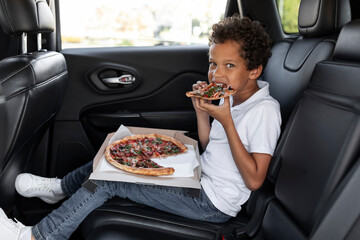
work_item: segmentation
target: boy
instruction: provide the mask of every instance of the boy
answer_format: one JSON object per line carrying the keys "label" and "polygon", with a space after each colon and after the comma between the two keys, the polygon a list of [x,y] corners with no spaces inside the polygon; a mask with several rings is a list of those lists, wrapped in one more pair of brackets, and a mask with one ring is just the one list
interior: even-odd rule
{"label": "boy", "polygon": [[[140,185],[120,182],[96,181],[97,187],[94,193],[80,186],[91,171],[91,162],[65,176],[62,180],[43,178],[28,174],[20,174],[16,181],[16,189],[22,195],[28,197],[39,197],[49,203],[55,203],[67,195],[71,197],[55,210],[33,227],[24,227],[19,223],[15,223],[0,212],[0,221],[4,224],[12,224],[20,228],[14,235],[13,239],[49,239],[67,239],[89,213],[109,199],[115,196],[127,198],[139,203],[188,218],[213,222],[224,222],[235,216],[241,209],[241,205],[246,202],[250,195],[251,191],[259,188],[265,179],[267,170],[279,136],[281,120],[279,105],[269,94],[269,87],[267,83],[257,80],[270,57],[270,40],[259,22],[251,22],[248,18],[230,17],[213,26],[213,32],[209,39],[209,67],[208,76],[209,82],[225,83],[238,91],[235,95],[221,100],[219,106],[214,106],[211,102],[196,98],[192,98],[197,117],[199,140],[204,152],[201,156],[202,171],[201,182],[202,189],[198,198],[190,197],[184,189],[169,187]],[[193,85],[193,90],[206,86],[206,82],[198,82]],[[210,125],[210,117],[215,119]]]}

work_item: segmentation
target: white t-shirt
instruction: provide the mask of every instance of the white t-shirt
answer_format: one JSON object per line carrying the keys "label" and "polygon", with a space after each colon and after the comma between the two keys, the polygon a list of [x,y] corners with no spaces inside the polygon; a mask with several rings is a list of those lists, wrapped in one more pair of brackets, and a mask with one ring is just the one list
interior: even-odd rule
{"label": "white t-shirt", "polygon": [[[228,215],[232,216],[236,216],[241,209],[241,205],[247,201],[251,192],[246,186],[236,166],[231,152],[226,134],[220,122],[214,119],[209,136],[209,142],[204,152],[201,156],[201,163],[202,169],[201,184],[204,190],[216,208]],[[244,102],[231,108],[231,114],[237,131],[241,140],[248,152],[253,153],[264,153],[272,155],[275,149],[280,132],[281,118],[279,103],[269,95],[269,83],[258,80],[257,83],[260,89]],[[233,100],[230,96],[230,103],[232,107]]]}

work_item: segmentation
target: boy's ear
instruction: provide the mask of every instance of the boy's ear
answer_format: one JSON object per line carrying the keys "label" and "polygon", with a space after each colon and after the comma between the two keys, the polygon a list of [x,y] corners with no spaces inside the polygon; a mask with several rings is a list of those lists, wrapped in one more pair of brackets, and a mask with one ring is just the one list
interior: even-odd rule
{"label": "boy's ear", "polygon": [[250,76],[249,74],[250,79],[259,79],[257,78],[261,75],[263,68],[263,66],[261,65],[257,67],[250,71]]}

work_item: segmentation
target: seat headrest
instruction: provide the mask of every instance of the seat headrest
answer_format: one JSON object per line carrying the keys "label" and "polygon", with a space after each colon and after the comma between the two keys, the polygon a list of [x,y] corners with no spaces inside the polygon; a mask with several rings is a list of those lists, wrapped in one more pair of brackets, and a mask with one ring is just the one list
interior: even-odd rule
{"label": "seat headrest", "polygon": [[335,48],[333,58],[335,60],[360,61],[360,49],[359,45],[360,41],[360,19],[357,19],[345,25],[342,29],[339,35]]}
{"label": "seat headrest", "polygon": [[340,30],[347,22],[351,21],[351,11],[350,4],[349,0],[301,0],[299,9],[298,22],[299,33],[305,37],[319,37],[329,35]]}
{"label": "seat headrest", "polygon": [[4,32],[8,35],[19,35],[23,33],[40,33],[53,32],[55,24],[53,15],[46,0],[0,0],[0,23]]}

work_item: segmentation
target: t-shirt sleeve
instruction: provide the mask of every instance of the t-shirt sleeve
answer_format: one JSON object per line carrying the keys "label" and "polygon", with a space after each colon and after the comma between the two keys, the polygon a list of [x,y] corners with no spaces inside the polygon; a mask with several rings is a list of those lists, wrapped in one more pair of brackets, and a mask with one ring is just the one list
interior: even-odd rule
{"label": "t-shirt sleeve", "polygon": [[272,102],[264,102],[254,107],[252,110],[247,113],[245,127],[246,125],[246,133],[247,139],[248,149],[250,153],[264,153],[268,154],[273,155],[277,144],[278,139],[280,135],[281,117],[279,107],[278,105]]}

